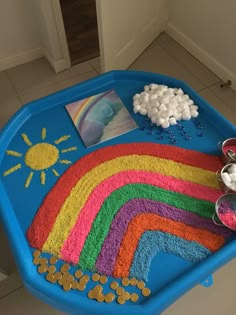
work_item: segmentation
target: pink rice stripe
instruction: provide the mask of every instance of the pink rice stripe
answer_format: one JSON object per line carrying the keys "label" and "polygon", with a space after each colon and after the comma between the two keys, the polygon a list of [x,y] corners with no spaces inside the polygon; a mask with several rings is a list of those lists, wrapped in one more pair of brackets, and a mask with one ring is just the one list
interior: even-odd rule
{"label": "pink rice stripe", "polygon": [[67,261],[77,264],[85,242],[94,221],[103,203],[112,192],[128,184],[135,183],[149,184],[155,186],[187,195],[199,199],[209,201],[214,203],[220,197],[222,193],[218,190],[169,176],[165,176],[157,173],[142,171],[128,170],[130,171],[124,171],[117,173],[105,180],[93,190],[81,211],[71,232],[67,239],[64,243],[61,250],[61,258]]}

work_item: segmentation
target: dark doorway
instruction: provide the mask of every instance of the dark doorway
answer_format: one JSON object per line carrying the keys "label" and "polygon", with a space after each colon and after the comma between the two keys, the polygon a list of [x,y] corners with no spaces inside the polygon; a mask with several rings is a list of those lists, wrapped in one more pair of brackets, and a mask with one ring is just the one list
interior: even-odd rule
{"label": "dark doorway", "polygon": [[99,50],[98,29],[97,25],[96,4],[96,0],[60,0],[61,7],[63,19],[64,22],[70,56],[71,60],[71,64],[74,65],[93,58],[99,56]]}

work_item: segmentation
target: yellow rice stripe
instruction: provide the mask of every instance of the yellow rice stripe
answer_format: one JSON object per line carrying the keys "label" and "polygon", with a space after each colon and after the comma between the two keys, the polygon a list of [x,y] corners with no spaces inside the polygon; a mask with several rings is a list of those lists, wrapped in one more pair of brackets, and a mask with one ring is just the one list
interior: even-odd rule
{"label": "yellow rice stripe", "polygon": [[32,142],[31,142],[28,137],[25,133],[21,133],[23,134],[21,135],[24,141],[28,146],[32,146]]}
{"label": "yellow rice stripe", "polygon": [[45,185],[46,181],[46,174],[43,170],[40,175],[41,184],[44,185]]}
{"label": "yellow rice stripe", "polygon": [[121,171],[134,170],[142,170],[152,172],[157,172],[163,175],[173,176],[177,178],[195,183],[214,188],[219,188],[218,180],[214,172],[172,161],[151,156],[141,155],[136,155],[134,154],[115,158],[99,165],[88,172],[79,180],[73,188],[62,206],[58,215],[54,223],[53,228],[48,237],[43,247],[43,251],[52,250],[54,254],[59,256],[62,245],[73,227],[80,212],[94,188],[107,178]]}
{"label": "yellow rice stripe", "polygon": [[52,169],[53,174],[58,177],[59,175],[59,173],[54,169]]}
{"label": "yellow rice stripe", "polygon": [[61,150],[61,153],[64,153],[77,150],[77,147],[75,146],[73,147],[69,147],[71,148]]}
{"label": "yellow rice stripe", "polygon": [[7,155],[8,155],[16,157],[22,157],[22,154],[18,152],[10,150],[8,150],[6,151]]}
{"label": "yellow rice stripe", "polygon": [[46,136],[46,128],[42,128],[42,140],[45,140]]}
{"label": "yellow rice stripe", "polygon": [[14,172],[15,171],[19,170],[21,168],[21,164],[20,163],[16,165],[3,173],[3,176],[6,176]]}
{"label": "yellow rice stripe", "polygon": [[58,144],[64,141],[65,141],[70,138],[70,135],[65,135],[63,136],[53,142],[56,144]]}
{"label": "yellow rice stripe", "polygon": [[32,178],[34,174],[34,172],[30,172],[30,173],[25,183],[25,188],[28,188],[31,182]]}
{"label": "yellow rice stripe", "polygon": [[64,164],[71,164],[72,162],[68,160],[59,160],[59,163]]}

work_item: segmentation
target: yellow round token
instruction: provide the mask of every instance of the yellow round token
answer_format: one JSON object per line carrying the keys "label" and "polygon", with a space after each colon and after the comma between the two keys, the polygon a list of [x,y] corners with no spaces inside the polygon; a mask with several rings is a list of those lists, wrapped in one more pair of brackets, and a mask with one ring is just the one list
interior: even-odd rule
{"label": "yellow round token", "polygon": [[73,285],[69,282],[65,282],[63,285],[64,292],[65,291],[70,291],[72,286]]}
{"label": "yellow round token", "polygon": [[99,283],[105,284],[107,281],[108,280],[106,276],[104,275],[102,275],[99,280],[101,282]]}
{"label": "yellow round token", "polygon": [[77,270],[75,273],[75,277],[79,279],[83,274],[84,273],[80,270]]}
{"label": "yellow round token", "polygon": [[83,284],[78,283],[77,288],[80,292],[81,291],[85,290],[86,286]]}
{"label": "yellow round token", "polygon": [[100,275],[96,273],[95,272],[92,276],[92,280],[95,282],[96,282],[100,279]]}
{"label": "yellow round token", "polygon": [[33,264],[35,265],[39,265],[40,261],[40,258],[39,257],[35,257],[33,260]]}
{"label": "yellow round token", "polygon": [[62,276],[62,278],[58,280],[58,284],[61,285],[62,285],[66,282],[64,278]]}
{"label": "yellow round token", "polygon": [[133,302],[137,302],[139,298],[138,294],[134,293],[133,292],[130,296],[130,300]]}
{"label": "yellow round token", "polygon": [[33,253],[33,257],[35,258],[40,256],[41,255],[41,251],[37,250],[36,249]]}
{"label": "yellow round token", "polygon": [[137,280],[135,278],[131,278],[130,280],[130,284],[131,286],[135,286],[137,284]]}
{"label": "yellow round token", "polygon": [[105,295],[101,295],[96,298],[98,302],[104,302],[105,297],[103,296]]}
{"label": "yellow round token", "polygon": [[98,285],[94,287],[92,291],[93,291],[94,295],[95,296],[96,296],[102,293],[103,289],[101,285]]}
{"label": "yellow round token", "polygon": [[117,299],[118,303],[120,304],[124,304],[126,302],[122,296],[119,296]]}
{"label": "yellow round token", "polygon": [[44,265],[48,263],[48,259],[46,258],[40,258],[39,263],[42,265]]}
{"label": "yellow round token", "polygon": [[54,275],[55,280],[57,280],[57,281],[61,279],[62,279],[62,273],[60,272],[56,272]]}
{"label": "yellow round token", "polygon": [[129,300],[130,298],[130,293],[126,291],[126,292],[123,293],[122,296],[125,300]]}
{"label": "yellow round token", "polygon": [[52,265],[49,267],[48,268],[48,272],[50,273],[54,273],[56,271],[56,267]]}
{"label": "yellow round token", "polygon": [[113,281],[113,283],[112,281],[110,285],[111,289],[116,290],[118,287],[119,286],[117,282]]}
{"label": "yellow round token", "polygon": [[120,287],[119,286],[116,290],[117,295],[121,296],[124,292],[124,288]]}
{"label": "yellow round token", "polygon": [[91,290],[88,292],[88,296],[90,299],[94,299],[94,294],[92,290]]}
{"label": "yellow round token", "polygon": [[55,283],[56,281],[56,280],[53,274],[52,273],[48,273],[46,276],[46,280],[52,283]]}
{"label": "yellow round token", "polygon": [[142,291],[142,295],[146,297],[150,295],[151,292],[149,288],[143,288]]}
{"label": "yellow round token", "polygon": [[123,286],[128,286],[130,284],[130,280],[127,278],[123,278],[121,282]]}
{"label": "yellow round token", "polygon": [[69,264],[63,264],[60,269],[62,273],[64,273],[68,272],[69,268],[70,268]]}
{"label": "yellow round token", "polygon": [[57,263],[57,258],[53,256],[52,256],[49,261],[51,265],[52,264],[53,265]]}
{"label": "yellow round token", "polygon": [[38,273],[40,273],[41,274],[46,272],[47,270],[47,265],[40,265],[38,268]]}
{"label": "yellow round token", "polygon": [[115,295],[111,292],[105,295],[105,301],[106,303],[110,303],[115,299]]}
{"label": "yellow round token", "polygon": [[73,280],[72,283],[72,289],[77,289],[78,287],[78,282],[75,280]]}
{"label": "yellow round token", "polygon": [[145,287],[145,283],[142,281],[138,281],[137,283],[137,287],[141,290]]}

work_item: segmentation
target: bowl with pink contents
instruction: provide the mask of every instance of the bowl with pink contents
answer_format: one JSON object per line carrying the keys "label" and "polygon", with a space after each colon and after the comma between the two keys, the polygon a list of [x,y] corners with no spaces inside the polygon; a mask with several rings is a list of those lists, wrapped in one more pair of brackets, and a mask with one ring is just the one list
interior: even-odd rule
{"label": "bowl with pink contents", "polygon": [[236,194],[232,193],[228,193],[228,194],[223,195],[218,199],[216,203],[215,212],[212,217],[213,221],[216,225],[223,225],[231,229],[232,230],[236,231]]}
{"label": "bowl with pink contents", "polygon": [[224,142],[219,142],[218,145],[222,153],[221,159],[224,164],[235,163],[236,163],[236,138],[229,138],[223,141]]}

